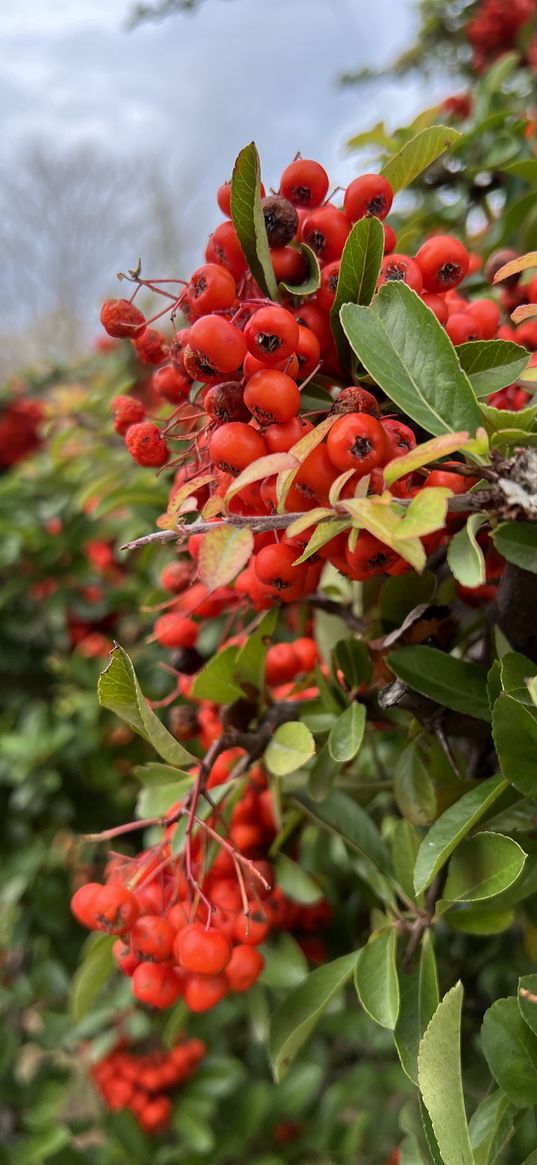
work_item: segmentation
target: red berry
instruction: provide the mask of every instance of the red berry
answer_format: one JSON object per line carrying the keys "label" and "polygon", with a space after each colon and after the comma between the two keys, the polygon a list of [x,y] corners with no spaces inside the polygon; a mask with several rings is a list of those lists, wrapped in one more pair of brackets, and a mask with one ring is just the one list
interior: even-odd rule
{"label": "red berry", "polygon": [[203,381],[211,378],[217,373],[230,373],[236,371],[242,363],[246,350],[246,344],[242,333],[229,321],[220,316],[210,315],[197,319],[189,330],[189,342],[184,353],[184,361],[187,372],[194,378]]}
{"label": "red berry", "polygon": [[298,287],[306,280],[308,273],[308,266],[306,258],[296,247],[289,245],[271,249],[270,256],[274,274],[278,282],[283,281],[294,287]]}
{"label": "red berry", "polygon": [[254,564],[257,578],[276,595],[284,601],[289,602],[301,596],[307,572],[307,567],[306,563],[295,565],[295,560],[301,555],[301,548],[290,543],[274,543],[261,549],[257,555]]}
{"label": "red berry", "polygon": [[449,317],[449,308],[443,296],[427,292],[423,292],[421,296],[424,303],[429,307],[441,324],[445,325]]}
{"label": "red berry", "polygon": [[296,348],[296,356],[299,368],[298,377],[301,380],[308,378],[314,372],[318,365],[320,360],[320,344],[314,332],[310,329],[303,326],[299,326],[299,336]]}
{"label": "red berry", "polygon": [[175,931],[168,921],[158,915],[145,914],[139,917],[132,928],[130,935],[130,943],[132,952],[138,959],[146,959],[156,962],[162,962],[170,957],[175,936]]}
{"label": "red berry", "polygon": [[241,944],[234,947],[226,972],[226,976],[228,980],[230,989],[236,993],[240,993],[249,990],[257,980],[264,966],[264,959],[260,952],[253,946],[245,944]]}
{"label": "red berry", "polygon": [[193,974],[188,976],[184,989],[184,1000],[189,1010],[195,1013],[201,1013],[210,1009],[219,1003],[229,991],[229,984],[225,973],[214,975],[201,975]]}
{"label": "red berry", "polygon": [[300,407],[300,392],[295,382],[285,373],[270,369],[255,373],[247,383],[244,393],[244,402],[260,425],[290,422],[297,414]]}
{"label": "red berry", "polygon": [[394,252],[397,242],[397,237],[391,225],[386,222],[383,223],[384,237],[384,254],[387,255]]}
{"label": "red berry", "polygon": [[215,928],[211,927],[207,929],[200,924],[195,923],[180,930],[174,944],[174,952],[179,963],[186,971],[197,974],[210,976],[217,975],[225,969],[231,957],[231,949],[229,943],[222,933]]}
{"label": "red berry", "polygon": [[76,891],[71,899],[70,906],[72,912],[78,922],[91,929],[95,929],[97,925],[95,906],[97,897],[103,888],[102,884],[98,883],[87,883]]}
{"label": "red berry", "polygon": [[340,264],[340,260],[336,260],[324,266],[321,277],[321,284],[316,297],[317,302],[324,312],[329,312],[333,304],[336,294],[339,276]]}
{"label": "red berry", "polygon": [[102,307],[100,315],[101,323],[108,334],[115,338],[132,338],[145,328],[145,318],[142,312],[130,301],[123,299],[106,300]]}
{"label": "red berry", "polygon": [[140,360],[144,363],[155,365],[159,365],[165,361],[168,355],[169,347],[165,338],[160,332],[155,329],[147,327],[133,338],[132,343]]}
{"label": "red berry", "polygon": [[351,181],[345,193],[344,200],[344,210],[350,220],[354,222],[366,216],[376,217],[383,220],[388,214],[393,202],[393,191],[391,185],[382,175],[370,174],[365,174]]}
{"label": "red berry", "polygon": [[382,426],[387,437],[389,445],[389,458],[392,459],[406,455],[409,451],[415,448],[416,444],[416,437],[413,431],[406,425],[394,419],[389,418],[381,420]]}
{"label": "red berry", "polygon": [[210,436],[209,451],[212,463],[225,472],[235,476],[254,461],[266,455],[267,449],[263,438],[259,432],[250,425],[237,421],[222,425]]}
{"label": "red berry", "polygon": [[172,364],[166,364],[157,369],[152,378],[152,385],[159,396],[164,399],[173,404],[177,404],[184,400],[188,397],[192,384],[192,379],[184,375]]}
{"label": "red berry", "polygon": [[154,636],[162,646],[173,648],[192,648],[197,641],[199,632],[198,624],[188,617],[180,614],[168,613],[157,618],[154,627]]}
{"label": "red berry", "polygon": [[393,253],[384,257],[378,282],[379,287],[388,282],[403,282],[418,293],[422,291],[423,281],[421,272],[416,262],[408,256],[401,254]]}
{"label": "red berry", "polygon": [[181,993],[181,981],[171,968],[165,965],[143,961],[134,972],[131,980],[133,996],[141,1002],[160,1009],[165,1009],[173,1005]]}
{"label": "red berry", "polygon": [[96,896],[94,905],[97,921],[98,929],[111,933],[122,935],[132,928],[139,914],[139,904],[133,893],[119,883],[112,883],[102,887],[100,893]]}
{"label": "red berry", "polygon": [[280,193],[295,205],[303,207],[315,207],[319,206],[327,194],[329,186],[328,176],[321,164],[315,161],[301,158],[290,163],[283,172],[280,181]]}
{"label": "red berry", "polygon": [[294,417],[286,423],[268,425],[264,430],[263,435],[269,453],[287,452],[304,436],[313,430],[313,426],[311,422],[304,420],[298,416]]}
{"label": "red berry", "polygon": [[236,284],[232,273],[225,267],[220,264],[209,263],[200,267],[192,274],[187,289],[188,298],[198,316],[231,307],[236,297]]}
{"label": "red berry", "polygon": [[396,551],[380,541],[366,530],[360,530],[355,548],[351,551],[347,544],[345,552],[351,578],[358,581],[364,581],[376,575],[384,573],[389,569],[400,559]]}
{"label": "red berry", "polygon": [[447,333],[453,344],[458,345],[469,341],[473,341],[483,338],[478,320],[467,312],[464,313],[456,313],[450,316],[445,326]]}
{"label": "red berry", "polygon": [[113,423],[115,431],[124,436],[126,432],[131,425],[142,421],[145,415],[145,409],[141,402],[132,397],[121,395],[114,397],[111,403],[113,415]]}
{"label": "red berry", "polygon": [[229,218],[231,217],[231,209],[230,205],[231,193],[231,183],[227,181],[217,189],[217,202],[222,214]]}
{"label": "red berry", "polygon": [[351,228],[351,224],[345,213],[330,205],[325,205],[307,215],[302,225],[302,239],[315,253],[322,262],[331,262],[340,258],[347,238]]}
{"label": "red berry", "polygon": [[340,472],[351,468],[359,471],[362,476],[371,472],[376,466],[385,464],[389,453],[389,443],[382,425],[376,418],[364,413],[351,413],[340,418],[333,426],[328,435],[327,446],[329,458]]}
{"label": "red berry", "polygon": [[146,467],[160,467],[166,462],[168,454],[166,443],[163,439],[159,428],[151,422],[140,422],[129,427],[125,436],[125,441],[128,451],[137,463]]}
{"label": "red berry", "polygon": [[416,256],[416,260],[421,272],[425,290],[434,293],[441,293],[447,291],[461,283],[468,271],[470,261],[468,252],[464,245],[454,238],[447,235],[440,235],[427,240],[419,250]]}
{"label": "red berry", "polygon": [[227,221],[220,224],[211,235],[206,250],[205,255],[207,262],[214,262],[222,264],[230,270],[235,279],[239,279],[245,272],[247,268],[247,263],[241,248],[235,228],[231,221]]}
{"label": "red berry", "polygon": [[275,306],[260,308],[251,316],[244,330],[244,338],[249,352],[269,365],[273,365],[290,356],[295,351],[299,336],[298,325],[293,315],[284,308]]}

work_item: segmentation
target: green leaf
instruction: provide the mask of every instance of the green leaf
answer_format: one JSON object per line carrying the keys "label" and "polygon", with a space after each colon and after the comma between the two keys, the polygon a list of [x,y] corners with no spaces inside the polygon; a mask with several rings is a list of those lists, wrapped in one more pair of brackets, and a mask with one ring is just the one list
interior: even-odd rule
{"label": "green leaf", "polygon": [[140,688],[133,665],[127,653],[117,645],[111,653],[110,662],[100,676],[98,683],[98,696],[100,704],[114,712],[122,719],[126,721],[134,731],[146,739],[168,763],[179,766],[193,762],[195,758],[176,740],[160,721],[147,702]]}
{"label": "green leaf", "polygon": [[537,788],[536,758],[537,754],[537,711],[523,705],[511,695],[503,692],[495,702],[493,710],[493,737],[502,773],[520,793],[526,796],[535,796]]}
{"label": "green leaf", "polygon": [[231,184],[231,215],[242,250],[255,280],[263,293],[273,300],[278,300],[278,288],[271,261],[262,205],[260,185],[260,163],[256,146],[253,141],[239,153],[234,166]]}
{"label": "green leaf", "polygon": [[372,300],[376,287],[384,251],[384,231],[381,223],[376,217],[365,217],[354,224],[346,241],[341,258],[336,294],[330,313],[330,325],[340,359],[346,368],[349,363],[349,346],[340,321],[340,308],[346,303],[368,305]]}
{"label": "green leaf", "polygon": [[415,892],[421,893],[430,885],[436,875],[463,839],[470,831],[488,812],[508,787],[508,782],[499,775],[482,781],[480,785],[462,796],[441,815],[433,825],[423,840],[417,857],[414,875]]}
{"label": "green leaf", "polygon": [[323,801],[332,790],[340,771],[340,766],[338,762],[334,761],[329,752],[327,742],[321,747],[316,756],[315,761],[309,773],[308,786],[308,791],[313,801]]}
{"label": "green leaf", "polygon": [[395,193],[405,188],[424,172],[428,167],[455,144],[462,139],[461,133],[452,128],[440,125],[435,125],[423,130],[403,146],[401,150],[385,164],[381,172],[384,177],[389,181]]}
{"label": "green leaf", "polygon": [[207,699],[217,703],[229,704],[244,696],[244,692],[235,679],[238,651],[237,647],[232,645],[223,649],[214,656],[208,662],[195,677],[192,689],[192,695],[197,699]]}
{"label": "green leaf", "polygon": [[346,845],[372,861],[383,874],[390,874],[390,860],[387,848],[369,814],[347,794],[336,790],[321,803],[317,803],[302,793],[293,794],[293,799],[317,824],[342,838]]}
{"label": "green leaf", "polygon": [[410,573],[389,578],[383,584],[380,597],[380,612],[383,625],[391,629],[400,627],[407,615],[422,603],[427,604],[433,597],[436,587],[436,578],[432,571],[428,571],[419,576]]}
{"label": "green leaf", "polygon": [[187,780],[191,782],[193,778],[190,774],[174,767],[156,762],[145,765],[141,765],[135,766],[133,771],[135,776],[145,788],[152,788],[156,786],[175,785],[179,782]]}
{"label": "green leaf", "polygon": [[400,1003],[399,1014],[394,1033],[395,1043],[402,1067],[406,1074],[414,1083],[418,1084],[418,1055],[421,1039],[439,1003],[438,981],[435,954],[430,932],[426,932],[422,941],[419,966],[400,970],[399,977]]}
{"label": "green leaf", "polygon": [[315,744],[312,734],[306,726],[298,721],[292,721],[279,726],[276,730],[264,754],[264,760],[268,769],[276,776],[283,776],[293,772],[302,767],[315,753]]}
{"label": "green leaf", "polygon": [[478,664],[455,657],[432,647],[420,645],[393,650],[387,657],[388,664],[399,678],[414,690],[446,707],[465,714],[489,721],[490,713],[486,685],[487,670]]}
{"label": "green leaf", "polygon": [[485,1014],[481,1031],[481,1039],[482,1049],[494,1079],[512,1103],[518,1108],[531,1107],[537,1103],[537,1039],[522,1017],[516,999],[510,997],[497,1000]]}
{"label": "green leaf", "polygon": [[103,934],[97,934],[89,937],[84,946],[85,953],[82,962],[76,971],[72,982],[69,1005],[69,1013],[74,1022],[78,1023],[87,1013],[102,987],[114,971],[115,967],[112,951],[115,937]]}
{"label": "green leaf", "polygon": [[236,678],[243,686],[251,685],[259,691],[263,689],[267,651],[277,624],[279,612],[277,605],[265,614],[254,632],[248,636],[246,642],[239,652],[236,661],[234,670]]}
{"label": "green leaf", "polygon": [[351,688],[357,688],[363,683],[368,683],[372,673],[372,667],[366,644],[358,639],[349,638],[338,641],[334,649],[334,658],[335,666],[340,669],[345,679]]}
{"label": "green leaf", "polygon": [[307,979],[297,986],[278,1007],[271,1020],[269,1052],[276,1082],[281,1080],[299,1050],[311,1033],[328,1005],[344,986],[352,976],[356,963],[357,954],[351,953],[316,969],[308,975]]}
{"label": "green leaf", "polygon": [[[158,785],[154,784],[145,788],[139,793],[136,804],[136,814],[141,819],[163,816],[175,804],[180,801],[192,786],[194,780],[193,776],[185,774],[182,779],[177,780],[174,784],[167,783]],[[177,771],[179,778],[181,774]]]}
{"label": "green leaf", "polygon": [[71,1133],[65,1124],[57,1124],[24,1139],[24,1143],[19,1141],[15,1144],[10,1152],[10,1165],[40,1165],[54,1155],[58,1153],[71,1142]]}
{"label": "green leaf", "polygon": [[457,355],[462,368],[467,375],[477,397],[485,397],[515,382],[527,366],[529,359],[528,350],[513,342],[502,340],[470,341],[457,346]]}
{"label": "green leaf", "polygon": [[211,590],[225,586],[234,580],[250,559],[253,551],[254,541],[252,532],[248,527],[236,528],[221,523],[203,536],[199,545],[198,568],[201,580]]}
{"label": "green leaf", "polygon": [[401,818],[395,822],[389,837],[394,876],[398,885],[410,899],[414,899],[413,872],[421,838],[416,827],[406,818]]}
{"label": "green leaf", "polygon": [[537,973],[520,977],[518,988],[518,1004],[520,1012],[524,1020],[532,1032],[537,1036]]}
{"label": "green leaf", "polygon": [[355,973],[355,985],[362,1006],[372,1019],[381,1026],[393,1030],[397,1021],[399,1009],[399,989],[396,965],[397,940],[394,928],[389,928],[371,936],[367,944],[359,953]]}
{"label": "green leaf", "polygon": [[288,933],[284,931],[278,935],[276,941],[272,935],[270,943],[262,946],[262,952],[265,959],[265,965],[261,978],[263,983],[272,988],[290,990],[305,980],[309,973],[308,962],[303,952],[294,938]]}
{"label": "green leaf", "polygon": [[357,754],[363,741],[366,719],[366,710],[363,704],[352,702],[338,719],[331,730],[328,739],[328,750],[333,759],[341,764],[351,761]]}
{"label": "green leaf", "polygon": [[480,832],[475,836],[464,840],[457,848],[450,862],[449,871],[443,897],[446,901],[473,902],[491,898],[509,888],[518,878],[522,872],[527,856],[519,845],[511,838],[492,832]]}
{"label": "green leaf", "polygon": [[349,304],[342,307],[340,315],[343,328],[353,350],[368,372],[395,404],[413,420],[434,435],[464,431],[474,435],[483,423],[480,407],[467,377],[460,367],[455,350],[447,334],[435,316],[417,294],[405,285],[391,282],[382,287],[369,308]]}
{"label": "green leaf", "polygon": [[537,573],[537,522],[505,522],[496,527],[492,534],[496,550],[508,561],[529,572]]}
{"label": "green leaf", "polygon": [[309,905],[319,901],[322,897],[322,891],[318,883],[298,864],[281,852],[276,855],[275,864],[276,880],[278,885],[291,900],[304,905]]}
{"label": "green leaf", "polygon": [[475,1165],[470,1141],[464,1103],[460,1054],[461,1017],[463,993],[463,988],[460,982],[444,996],[438,1006],[421,1041],[418,1057],[418,1071],[419,1087],[424,1103],[429,1115],[444,1165]]}
{"label": "green leaf", "polygon": [[434,783],[422,757],[419,742],[414,740],[401,752],[397,760],[394,777],[394,796],[400,812],[413,824],[419,826],[429,826],[437,815],[437,797]]}
{"label": "green leaf", "polygon": [[448,925],[465,934],[478,935],[489,935],[502,933],[512,925],[514,917],[514,911],[507,907],[485,905],[481,906],[458,906],[452,907],[442,914],[443,919]]}
{"label": "green leaf", "polygon": [[502,688],[520,703],[532,708],[533,702],[529,688],[529,683],[536,673],[536,665],[523,654],[516,652],[507,652],[499,662]]}
{"label": "green leaf", "polygon": [[513,1114],[515,1110],[501,1090],[496,1090],[482,1101],[470,1119],[469,1126],[470,1137],[474,1154],[475,1165],[488,1165],[495,1160],[511,1134]]}
{"label": "green leaf", "polygon": [[303,243],[299,244],[292,244],[292,246],[302,254],[306,261],[308,266],[308,273],[302,284],[298,285],[292,285],[284,281],[279,282],[279,288],[293,295],[303,298],[316,293],[320,286],[321,278],[321,274],[319,262],[315,253],[310,247]]}
{"label": "green leaf", "polygon": [[466,587],[473,588],[480,586],[486,581],[486,571],[484,554],[476,539],[476,532],[486,519],[482,514],[474,513],[468,518],[465,526],[453,536],[448,547],[447,558],[452,573],[459,583]]}

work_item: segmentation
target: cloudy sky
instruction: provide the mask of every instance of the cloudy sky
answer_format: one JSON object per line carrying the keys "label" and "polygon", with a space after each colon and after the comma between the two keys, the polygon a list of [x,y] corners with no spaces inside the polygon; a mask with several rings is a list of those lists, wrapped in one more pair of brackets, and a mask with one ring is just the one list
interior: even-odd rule
{"label": "cloudy sky", "polygon": [[[359,65],[385,63],[412,41],[416,25],[415,0],[233,0],[201,0],[196,12],[126,30],[131,0],[26,0],[18,4],[0,4],[0,106],[4,114],[1,153],[10,164],[29,140],[66,148],[89,141],[101,143],[118,157],[137,158],[142,166],[178,177],[176,213],[188,223],[188,260],[195,260],[202,249],[201,232],[206,235],[216,221],[214,189],[229,176],[234,157],[243,144],[255,137],[260,149],[266,185],[276,184],[282,168],[299,149],[306,156],[319,157],[336,181],[348,181],[356,171],[356,162],[345,153],[346,137],[384,117],[396,125],[420,108],[424,96],[416,82],[377,86],[371,91],[338,86],[338,75]],[[188,212],[182,208],[181,190],[190,188]]]}

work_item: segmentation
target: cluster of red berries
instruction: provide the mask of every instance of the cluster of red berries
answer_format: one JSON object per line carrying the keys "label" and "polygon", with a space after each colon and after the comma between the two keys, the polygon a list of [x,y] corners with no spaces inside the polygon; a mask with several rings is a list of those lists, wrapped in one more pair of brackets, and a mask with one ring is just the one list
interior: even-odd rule
{"label": "cluster of red berries", "polygon": [[[536,0],[480,0],[476,14],[465,27],[465,34],[473,49],[473,67],[477,73],[482,73],[502,54],[518,47],[518,41],[521,33],[526,30],[537,14]],[[528,55],[529,63],[533,65],[532,57],[537,47],[537,34],[533,44],[533,53],[531,44]]]}
{"label": "cluster of red berries", "polygon": [[[396,252],[396,236],[386,219],[394,198],[389,182],[381,175],[367,174],[353,180],[344,192],[341,208],[327,200],[329,181],[325,169],[316,161],[297,158],[282,173],[278,193],[262,198],[272,265],[277,278],[296,288],[297,294],[282,293],[282,304],[264,299],[255,283],[229,216],[210,236],[205,262],[175,296],[156,282],[149,286],[169,297],[165,311],[182,312],[188,324],[169,342],[151,327],[132,300],[106,301],[101,312],[104,326],[113,336],[130,336],[140,354],[160,365],[153,375],[154,390],[175,409],[162,426],[147,418],[141,402],[121,395],[113,401],[114,426],[139,464],[176,469],[169,502],[179,497],[176,513],[193,508],[214,520],[224,511],[258,519],[274,515],[277,505],[277,473],[269,471],[271,456],[296,452],[298,463],[283,504],[287,513],[304,513],[362,493],[383,493],[385,464],[416,446],[413,429],[388,413],[379,391],[348,384],[331,332],[330,315],[337,291],[342,251],[353,224],[368,215],[383,221],[385,251],[378,283],[401,280],[418,294],[442,324],[455,345],[482,339],[514,339],[534,352],[537,348],[537,324],[530,320],[516,329],[504,322],[505,314],[534,294],[533,285],[514,280],[500,289],[498,296],[470,300],[460,288],[465,277],[478,271],[482,261],[453,236],[429,237],[413,256]],[[188,651],[196,645],[200,618],[214,618],[230,604],[269,608],[275,599],[289,604],[315,591],[326,560],[354,580],[364,580],[378,573],[396,574],[411,569],[400,556],[365,530],[354,546],[345,532],[333,537],[303,562],[299,561],[316,525],[291,534],[254,530],[253,554],[232,585],[210,594],[201,583],[191,586],[192,574],[183,563],[173,563],[175,599],[155,623],[154,635],[162,645]],[[426,486],[443,485],[458,493],[470,483],[458,475],[456,465],[426,476],[422,473],[401,478],[390,490],[397,497],[409,498]],[[299,296],[305,272],[301,242],[313,249],[321,267],[321,286],[314,296]],[[267,457],[267,476],[243,486],[229,501],[226,496],[235,478],[255,463]],[[493,405],[519,410],[529,399],[523,388],[515,384],[489,400]],[[303,405],[306,384],[320,369],[326,401],[312,411]],[[218,203],[225,216],[230,215],[231,188],[228,182],[218,190]],[[189,560],[196,564],[204,534],[193,534],[188,543]],[[423,542],[429,552],[458,525],[448,522],[445,529]],[[315,429],[324,416],[332,423],[316,442]],[[170,441],[177,440],[177,453],[170,454]],[[138,275],[135,295],[145,282]]]}
{"label": "cluster of red berries", "polygon": [[39,401],[21,395],[14,397],[0,413],[0,470],[9,468],[36,450],[40,444],[40,428],[43,418],[43,410]]}
{"label": "cluster of red berries", "polygon": [[[298,931],[306,952],[309,940],[330,917],[329,905],[323,901],[308,907],[293,903],[274,882],[274,872],[266,856],[275,834],[272,800],[263,771],[255,765],[240,799],[231,810],[226,839],[217,833],[219,816],[197,821],[197,832],[188,840],[185,853],[173,854],[171,848],[181,804],[168,811],[165,841],[131,859],[112,858],[107,867],[105,884],[90,882],[77,889],[70,904],[77,920],[89,928],[118,936],[113,951],[119,969],[131,978],[133,996],[140,1002],[161,1009],[170,1008],[181,996],[189,1010],[196,1013],[210,1009],[230,992],[243,993],[255,983],[265,964],[258,947],[275,928]],[[231,750],[232,756],[222,753],[211,770],[206,787],[210,789],[226,781],[237,751]],[[218,844],[218,854],[207,870],[207,846],[211,840]],[[310,943],[312,957],[323,956],[316,942]]]}
{"label": "cluster of red berries", "polygon": [[206,1045],[199,1039],[180,1040],[169,1052],[162,1049],[141,1053],[130,1051],[124,1041],[91,1068],[91,1077],[98,1091],[109,1109],[115,1112],[128,1108],[145,1133],[156,1134],[166,1129],[169,1124],[173,1109],[172,1099],[169,1094],[174,1092],[194,1075],[206,1053]]}

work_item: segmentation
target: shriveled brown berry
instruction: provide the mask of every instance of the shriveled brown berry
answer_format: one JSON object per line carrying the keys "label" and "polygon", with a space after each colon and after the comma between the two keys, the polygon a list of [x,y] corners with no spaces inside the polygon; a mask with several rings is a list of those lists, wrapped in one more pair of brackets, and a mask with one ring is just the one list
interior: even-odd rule
{"label": "shriveled brown berry", "polygon": [[351,386],[341,390],[330,411],[333,414],[344,414],[356,412],[367,413],[377,419],[380,415],[380,408],[376,399],[370,392],[359,386]]}
{"label": "shriveled brown berry", "polygon": [[174,737],[179,740],[188,740],[196,736],[199,730],[199,724],[197,714],[195,709],[188,705],[180,705],[171,709],[170,713],[169,728]]}
{"label": "shriveled brown berry", "polygon": [[108,334],[114,338],[133,338],[145,328],[145,318],[142,312],[130,301],[123,299],[110,299],[103,303],[100,315],[101,323]]}
{"label": "shriveled brown berry", "polygon": [[296,209],[289,200],[280,195],[269,195],[263,201],[263,211],[269,246],[273,248],[280,248],[286,246],[295,237],[298,227],[298,214]]}
{"label": "shriveled brown berry", "polygon": [[210,387],[204,397],[204,406],[209,416],[215,421],[222,424],[235,420],[249,421],[250,413],[244,402],[243,395],[243,389],[237,381],[226,381]]}
{"label": "shriveled brown berry", "polygon": [[[485,266],[485,275],[489,283],[492,284],[496,273],[507,263],[519,258],[518,252],[511,248],[501,248],[490,255]],[[501,281],[503,287],[515,287],[519,281],[521,273],[517,272]]]}
{"label": "shriveled brown berry", "polygon": [[185,675],[193,675],[200,669],[204,662],[203,658],[196,648],[180,648],[173,653],[170,659],[171,666],[179,672]]}

